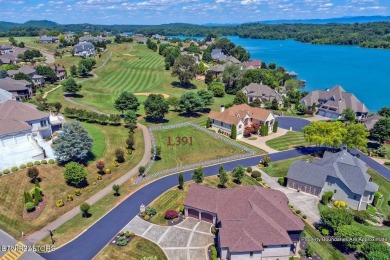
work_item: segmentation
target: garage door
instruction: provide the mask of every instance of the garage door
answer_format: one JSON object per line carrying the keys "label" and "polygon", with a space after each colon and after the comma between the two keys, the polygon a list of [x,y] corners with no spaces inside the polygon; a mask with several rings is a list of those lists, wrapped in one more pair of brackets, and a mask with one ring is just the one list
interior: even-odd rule
{"label": "garage door", "polygon": [[192,209],[188,209],[188,216],[191,217],[196,218],[194,219],[199,219],[199,212],[196,210]]}
{"label": "garage door", "polygon": [[11,136],[10,138],[6,138],[2,139],[4,146],[15,144],[14,140]]}
{"label": "garage door", "polygon": [[24,135],[20,136],[17,136],[16,139],[16,143],[23,143],[28,141],[27,136],[28,135]]}
{"label": "garage door", "polygon": [[213,216],[211,214],[205,213],[201,213],[201,220],[206,222],[213,223]]}

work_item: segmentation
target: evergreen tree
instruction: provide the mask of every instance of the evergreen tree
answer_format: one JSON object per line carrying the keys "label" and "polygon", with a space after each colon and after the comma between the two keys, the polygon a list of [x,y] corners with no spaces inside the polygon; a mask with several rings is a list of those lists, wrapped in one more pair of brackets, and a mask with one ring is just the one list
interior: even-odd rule
{"label": "evergreen tree", "polygon": [[275,97],[272,101],[271,109],[276,110],[278,110],[279,106],[277,101]]}
{"label": "evergreen tree", "polygon": [[247,104],[247,98],[243,92],[241,91],[237,91],[236,94],[235,99],[234,97],[233,103],[236,105],[243,104]]}
{"label": "evergreen tree", "polygon": [[219,178],[220,186],[225,187],[225,185],[229,179],[227,173],[224,169],[223,165],[220,165],[219,170]]}
{"label": "evergreen tree", "polygon": [[40,190],[39,188],[35,188],[34,191],[34,203],[36,207],[42,199]]}
{"label": "evergreen tree", "polygon": [[28,201],[26,203],[30,202],[34,202],[33,201],[31,194],[28,192],[26,192],[26,196],[25,200]]}
{"label": "evergreen tree", "polygon": [[136,128],[137,120],[137,116],[134,110],[129,110],[125,112],[124,116],[124,120],[125,126],[132,130]]}
{"label": "evergreen tree", "polygon": [[123,113],[124,111],[128,110],[132,110],[137,111],[140,104],[140,103],[135,95],[129,92],[125,91],[126,92],[122,92],[119,97],[115,100],[115,103],[114,108]]}
{"label": "evergreen tree", "polygon": [[234,177],[236,182],[239,183],[241,183],[242,178],[245,176],[245,168],[242,166],[237,166],[239,167],[235,167],[232,172],[232,176]]}
{"label": "evergreen tree", "polygon": [[179,187],[181,189],[183,189],[184,185],[184,178],[183,173],[180,173],[178,177]]}
{"label": "evergreen tree", "polygon": [[278,126],[278,122],[276,119],[273,126],[273,132],[276,133],[277,133]]}
{"label": "evergreen tree", "polygon": [[40,188],[40,185],[38,179],[35,179],[35,188]]}
{"label": "evergreen tree", "polygon": [[206,128],[210,128],[211,126],[211,122],[209,118],[208,117],[206,124]]}
{"label": "evergreen tree", "polygon": [[237,138],[237,131],[236,126],[234,123],[231,127],[231,137],[230,135],[231,138],[236,140]]}
{"label": "evergreen tree", "polygon": [[71,93],[71,94],[75,94],[79,91],[80,91],[82,87],[81,84],[77,84],[74,78],[71,77],[66,79],[62,82],[62,84],[64,92]]}
{"label": "evergreen tree", "polygon": [[192,180],[194,180],[196,184],[197,183],[202,183],[204,178],[204,173],[203,168],[197,168],[199,169],[195,169],[193,174],[192,175]]}
{"label": "evergreen tree", "polygon": [[76,65],[72,65],[70,68],[70,73],[72,77],[78,76],[77,75],[77,69]]}

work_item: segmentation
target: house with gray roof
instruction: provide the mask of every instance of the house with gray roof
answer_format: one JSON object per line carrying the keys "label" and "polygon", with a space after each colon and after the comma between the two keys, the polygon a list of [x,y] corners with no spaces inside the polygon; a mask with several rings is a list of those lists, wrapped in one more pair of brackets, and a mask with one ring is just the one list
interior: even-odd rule
{"label": "house with gray roof", "polygon": [[14,77],[15,74],[22,73],[26,74],[29,77],[33,80],[35,86],[40,87],[41,87],[44,85],[45,81],[43,76],[39,75],[35,69],[34,68],[27,65],[26,65],[24,66],[23,66],[17,70],[10,70],[9,69],[8,74],[10,77]]}
{"label": "house with gray roof", "polygon": [[378,189],[378,185],[372,182],[370,176],[367,172],[368,167],[363,161],[347,152],[346,149],[336,153],[325,152],[323,158],[319,159],[314,159],[312,162],[300,160],[293,163],[290,167],[287,176],[287,187],[317,196],[322,196],[325,192],[332,191],[334,200],[344,201],[346,205],[356,210],[366,210],[367,206],[372,203],[374,194]]}
{"label": "house with gray roof", "polygon": [[0,79],[0,89],[2,89],[11,93],[13,93],[12,94],[14,98],[12,99],[18,99],[23,98],[27,99],[30,98],[33,93],[32,86],[32,85],[29,81],[23,80],[16,80],[12,78],[8,77]]}
{"label": "house with gray roof", "polygon": [[0,104],[5,103],[6,101],[15,99],[15,98],[11,92],[5,90],[0,88]]}
{"label": "house with gray roof", "polygon": [[54,43],[58,41],[58,38],[45,35],[43,36],[41,36],[38,41],[40,42],[38,43]]}
{"label": "house with gray roof", "polygon": [[227,57],[222,51],[222,49],[212,49],[211,54],[211,56],[214,61],[218,61],[225,62],[227,61]]}
{"label": "house with gray roof", "polygon": [[13,47],[11,45],[7,44],[1,44],[0,47],[0,54],[3,54],[12,52]]}
{"label": "house with gray roof", "polygon": [[283,100],[282,95],[275,90],[266,85],[255,83],[250,83],[250,84],[241,89],[241,91],[245,94],[248,99],[248,102],[251,103],[255,100],[258,99],[263,102],[265,101],[270,102],[272,102],[275,98],[278,102],[278,106],[282,107],[284,103]]}
{"label": "house with gray roof", "polygon": [[341,86],[337,85],[330,89],[312,91],[299,101],[309,106],[309,107],[316,103],[319,115],[335,119],[338,119],[342,117],[342,112],[348,108],[352,109],[355,113],[357,120],[361,120],[367,117],[369,111],[365,105],[357,99],[357,98],[354,94],[346,92]]}
{"label": "house with gray roof", "polygon": [[379,119],[383,118],[383,117],[377,114],[373,115],[362,120],[362,122],[365,126],[368,131],[371,131],[376,123]]}
{"label": "house with gray roof", "polygon": [[84,42],[103,42],[107,40],[106,37],[99,36],[95,37],[91,36],[83,36],[79,38],[79,43]]}
{"label": "house with gray roof", "polygon": [[75,45],[73,49],[73,54],[76,56],[84,57],[85,58],[90,56],[94,56],[96,53],[96,51],[94,46],[92,43],[85,41],[83,42],[81,42]]}
{"label": "house with gray roof", "polygon": [[20,61],[18,57],[17,59],[17,54],[16,54],[12,52],[11,53],[7,53],[3,54],[0,55],[0,63],[3,64],[15,64],[19,62]]}
{"label": "house with gray roof", "polygon": [[294,254],[299,247],[300,239],[300,235],[304,228],[304,223],[297,215],[292,212],[288,205],[288,199],[285,194],[280,191],[256,186],[251,186],[228,189],[220,189],[212,188],[197,184],[191,184],[184,202],[186,216],[212,223],[218,228],[217,243],[220,259],[239,259],[243,260],[250,259],[287,259]]}

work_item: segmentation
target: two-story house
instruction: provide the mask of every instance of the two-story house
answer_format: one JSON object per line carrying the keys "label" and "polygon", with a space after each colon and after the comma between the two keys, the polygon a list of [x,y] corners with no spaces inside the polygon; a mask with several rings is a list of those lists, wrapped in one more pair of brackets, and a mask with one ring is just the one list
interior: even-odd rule
{"label": "two-story house", "polygon": [[245,94],[248,99],[248,102],[252,102],[256,99],[258,99],[263,102],[265,101],[270,102],[272,102],[275,98],[277,101],[279,106],[282,107],[284,103],[283,100],[282,95],[274,89],[273,89],[266,85],[255,83],[250,83],[250,84],[241,89],[241,91]]}
{"label": "two-story house", "polygon": [[237,134],[237,139],[244,137],[244,131],[246,127],[250,126],[255,123],[259,124],[261,128],[262,127],[268,127],[269,132],[272,132],[272,130],[275,120],[273,113],[269,110],[264,109],[260,108],[252,107],[246,104],[239,105],[235,105],[227,109],[225,109],[223,105],[220,112],[212,111],[207,115],[211,123],[211,127],[221,131],[228,134],[231,134],[231,130],[233,125],[235,125]]}
{"label": "two-story house", "polygon": [[73,49],[73,54],[76,56],[84,57],[85,58],[90,56],[94,56],[96,53],[96,51],[94,46],[92,43],[84,41],[85,42],[81,42],[75,45]]}
{"label": "two-story house", "polygon": [[13,99],[19,99],[21,98],[28,99],[32,96],[33,92],[32,85],[29,81],[23,80],[15,80],[11,78],[7,77],[6,78],[0,79],[0,89],[2,89],[13,94]]}
{"label": "two-story house", "polygon": [[64,68],[60,66],[58,66],[54,65],[49,67],[55,72],[57,76],[57,80],[61,81],[61,80],[65,79],[66,75],[66,72]]}
{"label": "two-story house", "polygon": [[23,66],[17,70],[9,70],[8,73],[9,76],[12,77],[16,74],[21,72],[22,73],[26,74],[27,76],[33,80],[35,86],[40,87],[41,87],[44,85],[45,81],[43,76],[39,75],[35,69],[27,65]]}

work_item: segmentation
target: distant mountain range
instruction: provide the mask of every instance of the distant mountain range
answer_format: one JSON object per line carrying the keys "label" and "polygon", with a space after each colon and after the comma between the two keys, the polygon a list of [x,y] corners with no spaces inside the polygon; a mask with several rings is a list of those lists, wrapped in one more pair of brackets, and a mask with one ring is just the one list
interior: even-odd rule
{"label": "distant mountain range", "polygon": [[49,28],[53,28],[59,25],[58,23],[52,21],[44,20],[31,20],[24,23],[17,23],[2,21],[0,21],[0,27],[6,27],[10,28],[19,26],[22,27],[32,27]]}

